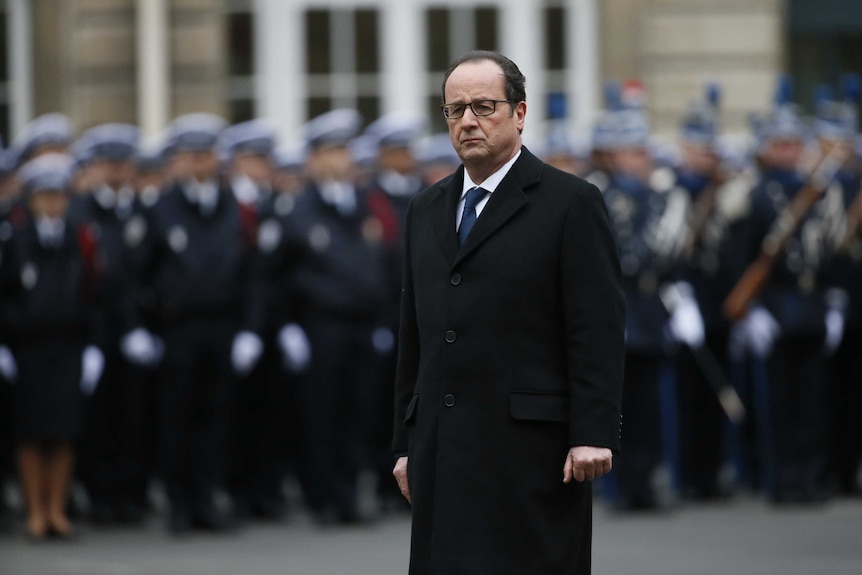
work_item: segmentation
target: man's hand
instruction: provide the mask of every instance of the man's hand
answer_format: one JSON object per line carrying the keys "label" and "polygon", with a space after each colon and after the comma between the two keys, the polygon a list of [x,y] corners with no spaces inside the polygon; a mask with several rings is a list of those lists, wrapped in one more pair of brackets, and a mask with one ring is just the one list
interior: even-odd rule
{"label": "man's hand", "polygon": [[[580,482],[597,478],[611,471],[612,467],[612,453],[610,449],[606,448],[579,446],[570,448],[565,461],[563,483],[570,483],[572,479]],[[405,475],[406,473],[406,459],[405,461]]]}
{"label": "man's hand", "polygon": [[407,475],[408,457],[399,457],[397,460],[393,470],[393,474],[397,482],[402,495],[407,499],[409,504],[411,501]]}

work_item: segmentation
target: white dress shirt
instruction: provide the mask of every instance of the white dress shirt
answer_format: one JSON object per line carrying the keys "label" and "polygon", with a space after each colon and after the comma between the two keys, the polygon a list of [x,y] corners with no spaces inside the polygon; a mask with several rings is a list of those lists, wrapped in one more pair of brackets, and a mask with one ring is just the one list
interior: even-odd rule
{"label": "white dress shirt", "polygon": [[[492,174],[481,183],[480,187],[484,189],[488,192],[476,205],[477,220],[489,200],[491,195],[502,181],[521,154],[520,148],[512,159],[511,159],[498,170]],[[464,175],[464,181],[460,199],[456,211],[456,231],[460,226],[467,192],[478,185],[472,181],[465,168]]]}

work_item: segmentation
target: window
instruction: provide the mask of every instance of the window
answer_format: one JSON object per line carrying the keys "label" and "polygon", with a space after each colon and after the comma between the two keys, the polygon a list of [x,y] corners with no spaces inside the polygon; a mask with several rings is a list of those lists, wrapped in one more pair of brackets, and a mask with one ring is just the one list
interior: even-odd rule
{"label": "window", "polygon": [[365,122],[371,122],[379,116],[381,96],[380,65],[379,13],[377,9],[315,9],[305,11],[305,43],[307,82],[306,107],[306,117],[311,118],[335,108],[354,108],[361,113]]}
{"label": "window", "polygon": [[562,2],[558,0],[549,0],[544,7],[544,20],[543,24],[544,38],[544,64],[546,72],[546,82],[545,91],[547,95],[547,106],[546,110],[548,119],[557,120],[565,119],[568,114],[568,99],[566,91],[566,70],[568,62],[566,60],[566,13]]}
{"label": "window", "polygon": [[232,0],[228,5],[226,28],[228,47],[227,77],[227,107],[228,119],[232,124],[255,118],[256,108],[254,82],[255,67],[254,48],[254,18],[249,1]]}
{"label": "window", "polygon": [[457,8],[451,9],[436,7],[427,9],[425,13],[426,45],[426,60],[429,73],[426,86],[428,112],[432,131],[446,131],[447,127],[439,108],[441,101],[440,87],[441,76],[454,58],[463,53],[473,49],[498,50],[499,12],[495,6],[488,5],[474,8]]}

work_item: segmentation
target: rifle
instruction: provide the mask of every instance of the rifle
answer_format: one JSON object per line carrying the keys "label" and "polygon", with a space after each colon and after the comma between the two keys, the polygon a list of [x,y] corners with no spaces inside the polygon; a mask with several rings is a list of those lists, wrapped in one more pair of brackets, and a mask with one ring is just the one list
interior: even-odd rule
{"label": "rifle", "polygon": [[847,211],[847,225],[844,237],[839,248],[839,253],[849,253],[854,243],[862,231],[862,189],[860,189]]}
{"label": "rifle", "polygon": [[[697,365],[711,389],[715,394],[723,410],[731,422],[738,425],[746,418],[746,411],[744,405],[728,377],[724,372],[719,363],[706,345],[702,343],[698,346],[688,346]],[[683,297],[676,285],[670,284],[662,288],[659,293],[661,301],[668,313],[672,314]]]}
{"label": "rifle", "polygon": [[762,243],[760,253],[756,259],[745,271],[727,297],[723,305],[725,314],[731,321],[737,321],[746,315],[749,305],[765,287],[772,269],[777,259],[801,225],[809,211],[821,197],[847,159],[849,153],[842,147],[836,146],[818,163],[811,176],[800,191],[779,214]]}

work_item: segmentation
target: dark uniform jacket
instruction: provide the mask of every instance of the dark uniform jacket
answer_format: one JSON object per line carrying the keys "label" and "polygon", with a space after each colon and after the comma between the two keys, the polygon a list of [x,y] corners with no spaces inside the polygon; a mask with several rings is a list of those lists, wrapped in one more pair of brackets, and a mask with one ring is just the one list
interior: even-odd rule
{"label": "dark uniform jacket", "polygon": [[[773,267],[768,283],[760,297],[762,303],[778,322],[782,335],[790,337],[825,337],[824,317],[826,312],[825,291],[836,280],[832,261],[835,246],[830,247],[828,237],[831,228],[829,203],[832,198],[827,190],[827,194],[810,210],[801,226]],[[772,170],[766,171],[751,193],[752,205],[746,235],[749,241],[748,252],[749,261],[753,261],[759,253],[764,239],[770,231],[778,215],[802,188],[804,184],[795,173]],[[843,200],[839,201],[837,217],[842,217]]]}
{"label": "dark uniform jacket", "polygon": [[212,213],[202,214],[200,207],[188,199],[180,185],[176,185],[163,194],[148,215],[147,251],[145,276],[147,292],[144,301],[152,308],[159,323],[165,326],[184,319],[207,318],[237,320],[248,285],[247,268],[252,247],[249,243],[249,233],[244,227],[236,201],[228,188],[219,189],[217,203]]}
{"label": "dark uniform jacket", "polygon": [[617,251],[602,196],[594,186],[542,163],[524,148],[521,155],[491,197],[461,249],[455,232],[456,208],[463,186],[463,169],[416,195],[408,214],[395,413],[394,452],[408,452],[408,472],[413,508],[413,531],[410,573],[536,575],[590,572],[591,492],[589,483],[562,484],[563,464],[570,446],[587,445],[618,449],[624,349],[624,310]]}
{"label": "dark uniform jacket", "polygon": [[386,296],[384,257],[382,238],[383,231],[379,220],[369,211],[363,190],[357,190],[356,212],[342,215],[335,206],[324,201],[314,184],[310,184],[306,190],[297,200],[295,208],[284,220],[286,261],[294,263],[286,293],[294,297],[294,309],[299,308],[298,315],[318,314],[360,321],[379,321],[381,308]]}

